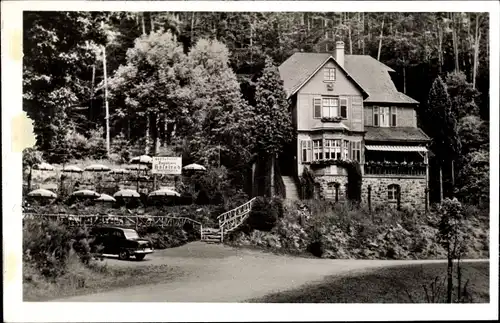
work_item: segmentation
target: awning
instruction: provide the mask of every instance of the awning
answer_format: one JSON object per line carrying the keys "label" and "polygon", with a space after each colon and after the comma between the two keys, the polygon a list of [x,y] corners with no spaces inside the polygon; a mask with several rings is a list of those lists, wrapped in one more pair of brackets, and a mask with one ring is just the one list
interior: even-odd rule
{"label": "awning", "polygon": [[365,145],[366,150],[379,151],[389,151],[408,152],[427,152],[427,148],[422,146],[398,146],[378,145]]}

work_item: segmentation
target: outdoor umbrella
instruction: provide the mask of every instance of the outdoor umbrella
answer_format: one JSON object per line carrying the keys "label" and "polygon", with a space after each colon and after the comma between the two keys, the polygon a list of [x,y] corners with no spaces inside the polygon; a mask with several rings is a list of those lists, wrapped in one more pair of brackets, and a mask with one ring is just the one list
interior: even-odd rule
{"label": "outdoor umbrella", "polygon": [[106,172],[111,170],[109,167],[101,164],[94,164],[89,166],[88,166],[84,169],[85,171],[100,172]]}
{"label": "outdoor umbrella", "polygon": [[72,196],[81,197],[87,197],[96,198],[100,197],[100,194],[94,191],[90,190],[78,190],[80,191],[76,191],[71,194]]}
{"label": "outdoor umbrella", "polygon": [[64,172],[75,173],[82,173],[83,171],[82,169],[76,166],[72,165],[64,167],[62,171]]}
{"label": "outdoor umbrella", "polygon": [[152,157],[151,157],[147,155],[143,155],[135,157],[130,160],[130,163],[135,164],[152,164]]}
{"label": "outdoor umbrella", "polygon": [[191,164],[190,164],[182,168],[185,170],[203,171],[206,171],[206,168],[204,166],[195,163]]}
{"label": "outdoor umbrella", "polygon": [[131,164],[133,165],[129,165],[125,166],[126,170],[145,170],[149,169],[148,166],[144,165],[136,164]]}
{"label": "outdoor umbrella", "polygon": [[114,198],[111,196],[107,194],[101,194],[99,198],[96,199],[96,201],[101,202],[116,202],[115,198]]}
{"label": "outdoor umbrella", "polygon": [[140,196],[140,195],[137,191],[130,189],[124,189],[117,192],[113,195],[114,198],[118,197],[125,198],[139,198]]}
{"label": "outdoor umbrella", "polygon": [[56,198],[57,196],[54,192],[44,189],[37,189],[28,193],[28,196],[33,197],[52,198]]}
{"label": "outdoor umbrella", "polygon": [[34,166],[34,169],[45,171],[51,171],[55,170],[54,166],[51,165],[47,163],[43,162]]}
{"label": "outdoor umbrella", "polygon": [[173,190],[169,189],[161,189],[152,192],[147,196],[150,197],[170,197],[174,196],[176,197],[180,197],[180,194],[177,192]]}
{"label": "outdoor umbrella", "polygon": [[109,172],[112,174],[126,174],[130,173],[130,171],[126,169],[120,168],[116,168],[118,169],[113,169]]}

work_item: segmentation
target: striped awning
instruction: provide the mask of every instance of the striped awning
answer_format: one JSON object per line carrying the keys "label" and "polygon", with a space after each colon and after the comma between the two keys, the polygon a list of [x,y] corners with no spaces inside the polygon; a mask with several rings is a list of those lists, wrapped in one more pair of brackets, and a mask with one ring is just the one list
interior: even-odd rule
{"label": "striped awning", "polygon": [[379,151],[389,151],[408,152],[427,152],[427,148],[422,146],[401,146],[375,145],[365,145],[366,150]]}

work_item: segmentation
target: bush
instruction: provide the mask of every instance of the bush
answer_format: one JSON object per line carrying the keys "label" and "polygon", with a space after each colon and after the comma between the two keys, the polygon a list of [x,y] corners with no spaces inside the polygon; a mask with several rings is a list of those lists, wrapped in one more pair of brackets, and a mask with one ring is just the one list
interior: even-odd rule
{"label": "bush", "polygon": [[283,218],[283,203],[281,199],[277,198],[273,198],[271,199],[263,197],[258,197],[255,201],[246,224],[252,229],[263,231],[269,231],[274,228],[279,218]]}
{"label": "bush", "polygon": [[69,229],[64,226],[52,221],[42,221],[38,219],[26,219],[23,225],[23,259],[28,263],[32,264],[43,276],[54,278],[58,277],[66,273],[69,259],[72,254],[76,254],[81,261],[85,263],[89,263],[91,258],[90,249],[87,237],[87,233],[82,229]]}

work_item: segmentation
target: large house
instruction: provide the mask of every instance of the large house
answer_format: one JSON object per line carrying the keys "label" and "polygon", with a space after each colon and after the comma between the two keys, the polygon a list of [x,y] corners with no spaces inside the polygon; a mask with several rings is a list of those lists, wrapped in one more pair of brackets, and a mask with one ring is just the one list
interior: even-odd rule
{"label": "large house", "polygon": [[334,53],[310,53],[298,52],[289,57],[279,68],[286,92],[292,103],[292,118],[298,134],[293,153],[285,154],[281,161],[281,167],[287,198],[299,198],[300,192],[295,188],[306,166],[313,173],[315,181],[315,194],[317,198],[335,199],[339,200],[346,197],[347,170],[330,160],[355,160],[360,163],[362,175],[362,200],[366,201],[370,190],[371,205],[395,203],[410,204],[418,208],[424,207],[426,199],[426,190],[428,183],[428,154],[427,145],[431,139],[417,126],[416,110],[418,102],[397,90],[389,74],[395,71],[368,55],[344,55],[344,42],[337,42]]}

